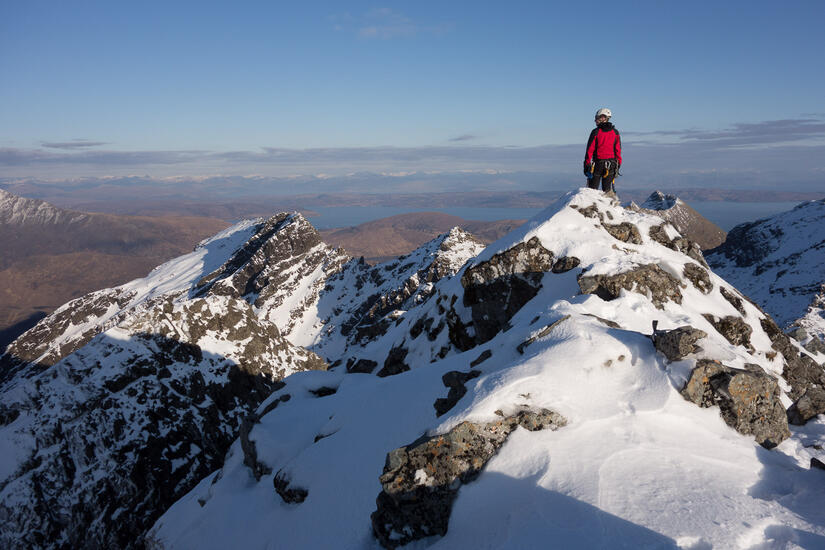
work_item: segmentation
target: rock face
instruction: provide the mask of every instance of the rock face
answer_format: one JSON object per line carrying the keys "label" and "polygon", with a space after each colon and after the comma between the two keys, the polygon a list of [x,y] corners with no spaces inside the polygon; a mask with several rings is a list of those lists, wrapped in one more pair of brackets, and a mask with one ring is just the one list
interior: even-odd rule
{"label": "rock face", "polygon": [[717,361],[703,359],[698,362],[682,392],[684,397],[702,407],[719,406],[722,417],[728,425],[745,435],[753,435],[758,443],[767,448],[773,448],[790,436],[787,417],[779,398],[780,392],[777,381],[755,365],[751,365],[745,370],[731,368]]}
{"label": "rock face", "polygon": [[[2,359],[2,435],[30,453],[1,484],[0,514],[9,527],[7,539],[42,547],[143,547],[145,533],[159,515],[209,473],[220,467],[231,442],[240,435],[245,459],[257,480],[268,472],[248,434],[260,417],[253,412],[293,372],[328,368],[326,360],[286,339],[300,327],[301,335],[328,334],[323,343],[338,353],[383,334],[396,308],[410,307],[428,297],[436,280],[452,274],[482,246],[459,229],[442,236],[406,258],[371,267],[323,244],[318,234],[300,215],[283,213],[266,220],[244,222],[206,242],[190,255],[160,267],[148,277],[116,288],[98,291],[68,303],[13,343]],[[334,301],[338,308],[323,319],[313,315]],[[291,500],[301,493],[285,484],[280,491]],[[405,368],[401,352],[394,368]]]}
{"label": "rock face", "polygon": [[388,453],[383,473],[380,478],[383,489],[376,501],[377,509],[372,515],[373,531],[383,547],[393,549],[413,541],[432,536],[446,534],[453,502],[461,485],[473,481],[512,432],[519,426],[531,431],[546,429],[554,430],[567,424],[566,419],[553,411],[545,410],[534,411],[524,410],[512,416],[484,424],[463,422],[445,434],[418,440],[408,446],[399,448]]}
{"label": "rock face", "polygon": [[708,220],[676,196],[655,190],[641,206],[632,205],[631,207],[643,212],[655,215],[671,223],[680,233],[696,243],[704,250],[709,250],[722,244],[726,238],[726,233],[720,228]]}
{"label": "rock face", "polygon": [[[220,465],[245,416],[281,385],[280,379],[293,372],[327,367],[320,358],[283,340],[274,324],[259,320],[245,301],[212,296],[175,303],[171,299],[120,324],[52,366],[30,372],[29,377],[4,394],[4,408],[13,418],[3,428],[12,432],[15,440],[29,449],[30,455],[2,485],[1,515],[4,519],[4,530],[29,547],[67,546],[71,547],[142,548],[144,533],[164,510]],[[221,341],[222,353],[209,352]],[[118,518],[112,524],[98,518]]]}
{"label": "rock face", "polygon": [[825,310],[823,304],[825,277],[822,267],[825,263],[825,199],[804,202],[791,210],[768,218],[740,225],[731,230],[724,244],[707,252],[707,258],[714,271],[756,302],[772,316],[780,327],[800,326],[821,339],[825,334]]}
{"label": "rock face", "polygon": [[464,291],[464,306],[471,308],[476,344],[486,342],[505,327],[514,314],[538,292],[544,273],[550,271],[554,266],[553,254],[542,246],[537,238],[533,238],[493,257],[489,260],[472,266],[465,271],[461,280]]}

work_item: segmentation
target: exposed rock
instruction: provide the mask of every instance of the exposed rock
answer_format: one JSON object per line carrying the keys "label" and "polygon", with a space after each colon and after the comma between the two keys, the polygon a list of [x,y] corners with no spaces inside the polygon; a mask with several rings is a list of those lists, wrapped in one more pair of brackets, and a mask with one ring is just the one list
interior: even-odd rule
{"label": "exposed rock", "polygon": [[481,374],[480,371],[472,370],[466,373],[458,371],[452,371],[445,373],[442,377],[442,382],[449,390],[447,398],[437,398],[433,405],[436,411],[436,416],[440,417],[454,407],[461,398],[466,394],[467,390],[465,386],[466,382],[477,377]]}
{"label": "exposed rock", "polygon": [[525,341],[518,345],[517,350],[520,354],[523,354],[526,347],[534,342],[550,333],[553,329],[561,323],[570,318],[570,315],[567,315],[543,328],[537,333],[529,338]]}
{"label": "exposed rock", "polygon": [[673,224],[680,234],[697,243],[704,251],[720,245],[725,241],[726,233],[722,229],[705,218],[694,209],[674,195],[655,191],[648,198],[640,207],[633,204],[629,208],[655,215]]}
{"label": "exposed rock", "polygon": [[658,351],[662,352],[670,361],[677,361],[682,359],[688,355],[702,349],[695,345],[696,341],[706,337],[707,333],[701,330],[693,328],[689,326],[683,326],[672,330],[664,331],[655,331],[652,338],[654,345]]}
{"label": "exposed rock", "polygon": [[378,364],[376,361],[361,358],[356,360],[353,358],[348,362],[347,367],[347,372],[354,373],[363,373],[368,374],[372,372]]}
{"label": "exposed rock", "polygon": [[818,353],[825,354],[825,342],[814,335],[808,342],[803,345],[805,349],[813,354]]}
{"label": "exposed rock", "polygon": [[488,349],[482,352],[477,358],[470,363],[470,367],[474,367],[489,359],[492,355],[492,351]]}
{"label": "exposed rock", "polygon": [[825,470],[825,462],[823,462],[815,457],[812,457],[810,461],[810,468],[813,469]]}
{"label": "exposed rock", "polygon": [[818,386],[810,386],[802,395],[788,410],[788,418],[790,423],[798,425],[803,425],[816,416],[825,413],[825,389]]}
{"label": "exposed rock", "polygon": [[649,235],[651,239],[671,249],[686,255],[699,263],[704,267],[708,267],[700,248],[699,245],[688,239],[680,236],[671,239],[668,234],[664,225],[651,227],[649,231]]}
{"label": "exposed rock", "polygon": [[561,257],[554,263],[552,269],[551,267],[552,272],[557,274],[564,273],[573,269],[579,266],[581,262],[579,258],[572,256],[567,257]]}
{"label": "exposed rock", "polygon": [[300,487],[294,487],[290,485],[290,481],[282,471],[280,471],[273,477],[273,484],[276,491],[283,501],[289,504],[298,504],[303,502],[308,495],[308,490]]}
{"label": "exposed rock", "polygon": [[786,412],[780,400],[780,391],[776,380],[755,365],[747,365],[747,370],[736,369],[712,360],[700,359],[681,393],[688,400],[702,407],[719,406],[723,420],[730,426],[742,434],[755,436],[757,442],[764,447],[773,448],[790,436]]}
{"label": "exposed rock", "polygon": [[385,361],[382,369],[376,374],[380,377],[384,377],[402,373],[403,372],[410,370],[410,366],[404,361],[409,350],[406,347],[398,346],[391,349]]}
{"label": "exposed rock", "polygon": [[529,241],[520,243],[513,247],[467,269],[463,275],[461,281],[464,291],[463,304],[471,309],[475,344],[484,343],[509,326],[509,320],[531,299],[538,293],[544,273],[550,271],[553,266],[553,253],[543,247],[537,237],[533,237]]}
{"label": "exposed rock", "polygon": [[628,222],[621,222],[623,223],[613,225],[609,224],[603,224],[603,226],[608,233],[615,238],[623,242],[627,242],[635,244],[642,244],[642,239],[637,227],[633,224]]}
{"label": "exposed rock", "polygon": [[743,317],[746,313],[744,308],[743,301],[740,297],[736,295],[735,291],[729,290],[724,286],[720,286],[720,293],[730,304],[734,306]]}
{"label": "exposed rock", "polygon": [[825,387],[825,369],[805,353],[800,353],[787,335],[783,333],[770,317],[766,316],[760,320],[763,329],[771,340],[772,348],[782,354],[785,360],[785,364],[782,375],[791,386],[790,398],[797,400],[811,387]]}
{"label": "exposed rock", "polygon": [[453,503],[461,485],[472,481],[478,476],[484,466],[497,452],[512,431],[521,426],[528,430],[555,429],[566,425],[566,419],[552,411],[542,409],[537,411],[523,410],[512,416],[485,424],[464,422],[456,426],[446,434],[421,438],[408,446],[399,448],[388,453],[381,480],[383,490],[376,499],[377,509],[371,516],[374,534],[383,547],[393,549],[413,541],[432,536],[446,534]]}
{"label": "exposed rock", "polygon": [[735,316],[727,316],[720,318],[710,314],[703,314],[704,318],[713,325],[715,329],[733,345],[742,345],[751,350],[753,349],[750,339],[752,332],[751,326],[744,321],[741,317]]}
{"label": "exposed rock", "polygon": [[608,301],[618,298],[623,290],[649,295],[656,308],[663,309],[663,304],[669,300],[681,305],[682,297],[679,281],[657,265],[640,265],[629,271],[613,275],[579,275],[578,284],[583,294],[595,294],[604,300]]}
{"label": "exposed rock", "polygon": [[583,315],[594,318],[603,324],[611,328],[617,329],[621,329],[621,325],[614,321],[607,319],[601,317],[590,313],[586,313]]}
{"label": "exposed rock", "polygon": [[691,263],[685,265],[683,272],[683,276],[689,280],[690,280],[693,286],[705,294],[709,294],[714,288],[707,271],[698,265]]}

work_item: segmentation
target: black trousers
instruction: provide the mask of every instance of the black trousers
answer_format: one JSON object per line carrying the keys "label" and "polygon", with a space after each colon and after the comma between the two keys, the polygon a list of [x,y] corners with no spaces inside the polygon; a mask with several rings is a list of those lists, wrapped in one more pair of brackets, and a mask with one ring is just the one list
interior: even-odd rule
{"label": "black trousers", "polygon": [[588,180],[588,187],[592,189],[598,189],[600,183],[604,192],[615,191],[613,186],[616,175],[617,165],[615,159],[595,160],[594,174],[592,178]]}

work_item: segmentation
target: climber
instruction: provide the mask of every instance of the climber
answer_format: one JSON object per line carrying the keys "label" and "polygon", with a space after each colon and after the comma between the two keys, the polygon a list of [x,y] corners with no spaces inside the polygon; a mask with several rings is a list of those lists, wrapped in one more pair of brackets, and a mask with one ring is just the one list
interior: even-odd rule
{"label": "climber", "polygon": [[591,133],[588,140],[584,162],[584,173],[587,178],[587,184],[589,188],[598,189],[601,180],[602,190],[606,193],[614,191],[613,185],[622,163],[621,150],[621,139],[618,131],[609,120],[612,114],[609,108],[601,108],[596,112],[595,121],[597,126]]}

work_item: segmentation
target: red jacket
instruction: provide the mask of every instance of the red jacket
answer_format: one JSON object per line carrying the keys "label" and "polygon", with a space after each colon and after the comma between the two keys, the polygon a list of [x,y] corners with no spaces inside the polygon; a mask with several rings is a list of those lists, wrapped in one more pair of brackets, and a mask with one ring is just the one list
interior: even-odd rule
{"label": "red jacket", "polygon": [[611,123],[607,122],[600,125],[591,132],[588,140],[585,158],[585,163],[589,164],[591,161],[611,159],[616,159],[620,166],[622,162],[621,151],[621,142],[619,132]]}

